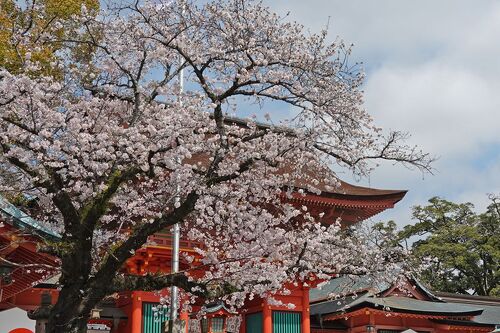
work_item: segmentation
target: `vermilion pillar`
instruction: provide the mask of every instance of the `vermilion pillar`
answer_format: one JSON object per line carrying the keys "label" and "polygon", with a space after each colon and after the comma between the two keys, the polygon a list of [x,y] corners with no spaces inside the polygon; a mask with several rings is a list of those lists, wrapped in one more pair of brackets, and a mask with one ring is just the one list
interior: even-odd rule
{"label": "vermilion pillar", "polygon": [[262,313],[263,315],[263,333],[272,333],[272,313],[270,305],[265,300]]}
{"label": "vermilion pillar", "polygon": [[239,333],[246,333],[246,314],[244,314],[241,316],[242,320],[240,324]]}
{"label": "vermilion pillar", "polygon": [[184,311],[182,311],[179,316],[179,319],[185,321],[185,333],[188,333],[189,317],[188,312]]}
{"label": "vermilion pillar", "polygon": [[130,333],[141,333],[142,331],[142,304],[141,297],[136,292],[132,292],[132,307],[131,316],[130,321],[131,319],[131,323],[130,327],[131,329]]}
{"label": "vermilion pillar", "polygon": [[309,300],[309,288],[305,287],[303,287],[302,304],[302,333],[310,333],[310,316],[309,305],[310,307]]}

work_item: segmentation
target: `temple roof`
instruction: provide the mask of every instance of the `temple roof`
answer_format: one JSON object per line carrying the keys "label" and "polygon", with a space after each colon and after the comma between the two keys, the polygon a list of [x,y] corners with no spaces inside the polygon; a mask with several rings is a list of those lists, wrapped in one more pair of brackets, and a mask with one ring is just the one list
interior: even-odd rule
{"label": "temple roof", "polygon": [[353,291],[359,294],[369,291],[373,294],[384,291],[391,286],[388,284],[378,283],[365,276],[354,279],[344,276],[332,279],[326,283],[320,288],[316,288],[310,289],[309,294],[310,302],[313,303],[330,300],[330,294],[339,295],[353,295]]}
{"label": "temple roof", "polygon": [[[300,180],[296,180],[292,185],[306,190],[311,187],[319,189],[322,193],[319,197],[328,197],[335,198],[339,196],[345,199],[347,198],[351,200],[356,199],[390,199],[392,205],[402,199],[407,192],[406,190],[393,190],[379,189],[368,187],[356,186],[340,180],[332,169],[326,166],[320,169],[314,168],[307,166],[300,169],[301,173],[304,177]],[[209,156],[205,154],[199,154],[187,160],[186,163],[195,163],[207,168],[209,164]],[[228,124],[232,124],[243,127],[248,127],[248,119],[245,119],[224,115],[224,122]],[[276,128],[282,132],[288,132],[292,133],[292,129],[285,127],[281,127],[262,122],[256,122],[252,120],[259,129],[267,129]],[[281,167],[279,173],[291,173],[289,172],[296,169],[296,165],[289,163]],[[332,177],[337,179],[337,186],[330,186],[320,180],[326,176],[327,179]]]}
{"label": "temple roof", "polygon": [[60,238],[59,234],[49,229],[44,226],[39,222],[35,220],[18,208],[9,202],[2,196],[0,194],[0,211],[6,218],[2,221],[10,224],[17,229],[26,230],[33,234],[37,235],[43,238],[56,239]]}
{"label": "temple roof", "polygon": [[[311,208],[316,207],[318,212],[325,213],[323,222],[330,223],[340,217],[343,222],[350,224],[362,221],[382,212],[387,209],[391,208],[404,197],[407,192],[406,190],[387,190],[358,186],[342,181],[336,176],[335,172],[326,166],[313,168],[311,165],[303,166],[300,170],[290,161],[279,168],[276,172],[278,174],[290,174],[299,171],[301,176],[299,179],[295,179],[288,184],[283,184],[284,191],[288,187],[293,187],[303,189],[305,193],[301,194],[296,192],[292,193],[292,198],[286,197],[283,193],[283,200],[294,202],[300,205],[305,205]],[[187,164],[195,164],[199,167],[204,168],[208,168],[210,164],[210,157],[206,154],[196,154],[183,162]],[[325,179],[333,180],[335,184],[326,184]],[[321,192],[319,195],[317,191]]]}
{"label": "temple roof", "polygon": [[462,294],[449,293],[441,292],[437,292],[436,295],[445,302],[450,303],[466,304],[471,306],[475,306],[479,307],[483,309],[483,313],[481,315],[474,317],[473,321],[477,323],[488,324],[495,324],[500,325],[500,297],[485,296]]}
{"label": "temple roof", "polygon": [[[331,295],[352,296],[368,292],[370,296],[384,297],[389,295],[394,288],[389,282],[377,281],[372,276],[362,276],[354,278],[351,278],[347,276],[340,276],[329,281],[320,288],[313,288],[309,290],[310,303],[316,303],[331,300]],[[410,276],[407,281],[413,291],[414,290],[419,291],[424,300],[439,302],[445,302],[440,298],[438,297],[425,286],[416,279]]]}
{"label": "temple roof", "polygon": [[326,321],[331,320],[335,320],[343,317],[347,317],[352,313],[359,309],[369,308],[390,313],[402,313],[417,314],[440,317],[471,317],[481,315],[484,309],[481,307],[452,303],[444,303],[419,300],[407,297],[399,297],[395,296],[379,298],[371,296],[367,293],[353,299],[347,298],[344,300],[335,300],[311,305],[311,314],[321,314]]}
{"label": "temple roof", "polygon": [[[424,317],[432,320],[439,324],[445,324],[457,326],[466,326],[489,327],[500,324],[500,298],[442,293],[433,293],[415,279],[409,279],[409,288],[413,290],[415,288],[420,291],[416,298],[393,294],[394,286],[389,288],[385,285],[374,285],[370,280],[362,279],[353,282],[344,277],[331,280],[322,290],[311,290],[310,295],[311,303],[310,310],[311,316],[321,316],[325,322],[332,321],[352,316],[365,315],[365,309],[381,313],[389,313]],[[347,286],[352,290],[349,294],[344,292],[344,296],[337,299],[326,299],[329,293],[341,294]],[[441,298],[442,294],[446,295],[446,299]]]}
{"label": "temple roof", "polygon": [[390,296],[392,297],[378,298],[369,297],[359,304],[351,308],[359,308],[365,305],[369,307],[382,309],[385,308],[390,311],[412,313],[420,313],[442,315],[448,315],[475,316],[480,314],[483,312],[483,308],[454,303],[442,303],[419,300],[407,297],[402,297]]}
{"label": "temple roof", "polygon": [[[295,180],[290,185],[307,190],[310,188],[315,188],[321,191],[321,196],[327,196],[334,197],[339,195],[342,197],[357,197],[362,198],[381,197],[394,196],[399,198],[396,202],[400,200],[407,192],[406,190],[394,190],[378,189],[369,187],[365,187],[353,185],[339,179],[336,175],[334,171],[326,167],[320,168],[314,168],[310,166],[305,166],[300,169],[301,178]],[[185,160],[185,164],[195,164],[201,167],[208,168],[210,164],[210,156],[201,152],[200,154],[194,155],[190,158]],[[283,174],[297,171],[297,167],[293,162],[289,162],[280,167],[276,174]],[[332,178],[336,180],[337,184],[327,184],[321,180],[325,178]]]}
{"label": "temple roof", "polygon": [[[324,194],[337,194],[357,196],[372,196],[397,195],[402,195],[406,194],[407,190],[388,190],[357,186],[344,182],[339,179],[339,187],[333,188],[328,188],[325,184],[313,185],[319,188]],[[282,126],[277,126],[268,123],[251,120],[260,129],[266,129],[277,128],[280,132],[292,133],[293,129]],[[224,122],[248,128],[248,119],[246,119],[224,115]],[[334,172],[328,168],[321,170],[317,170],[305,169],[301,171],[304,173],[316,177],[320,173],[328,172],[331,176]],[[307,182],[295,185],[300,187],[312,185]],[[293,165],[285,166],[284,170],[293,167]]]}
{"label": "temple roof", "polygon": [[370,298],[370,293],[364,292],[357,295],[348,296],[338,299],[321,302],[310,305],[310,314],[313,315],[322,315],[322,316],[333,313],[340,313],[346,311]]}
{"label": "temple roof", "polygon": [[483,310],[482,314],[474,318],[474,322],[488,324],[496,323],[494,324],[500,325],[500,304],[496,306],[484,305],[480,305],[480,307],[484,309]]}
{"label": "temple roof", "polygon": [[7,260],[8,267],[12,262],[11,282],[6,284],[0,284],[0,310],[14,306],[7,300],[11,297],[25,290],[55,274],[57,264],[56,259],[47,255],[37,252],[36,245],[40,238],[47,239],[54,241],[60,238],[58,234],[50,230],[35,220],[0,196],[0,222],[4,223],[0,227],[0,248],[2,248],[2,257]]}
{"label": "temple roof", "polygon": [[369,187],[365,187],[353,185],[343,181],[339,180],[340,186],[334,190],[332,194],[339,194],[357,196],[376,196],[399,195],[404,195],[408,192],[405,190],[396,190],[378,189]]}
{"label": "temple roof", "polygon": [[491,327],[493,322],[487,323],[482,323],[478,322],[475,320],[456,320],[436,319],[431,319],[431,321],[435,323],[440,324],[465,327],[472,327],[470,326],[477,327]]}

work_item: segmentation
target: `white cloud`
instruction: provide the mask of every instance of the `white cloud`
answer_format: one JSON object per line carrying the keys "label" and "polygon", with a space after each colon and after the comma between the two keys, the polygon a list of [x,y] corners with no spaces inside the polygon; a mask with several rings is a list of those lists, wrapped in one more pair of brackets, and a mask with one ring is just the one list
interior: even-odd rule
{"label": "white cloud", "polygon": [[450,41],[461,39],[464,33],[494,11],[498,2],[491,0],[483,0],[479,2],[464,0],[422,0],[418,1],[400,0],[379,0],[375,1],[357,0],[311,0],[307,1],[295,0],[267,0],[272,8],[283,14],[290,11],[290,18],[303,24],[315,33],[325,26],[330,17],[330,29],[333,39],[337,34],[347,41],[357,44],[355,54],[367,62],[373,62],[375,57],[378,62],[380,56],[382,63],[394,61],[408,63],[417,62],[431,57]]}
{"label": "white cloud", "polygon": [[374,173],[370,180],[363,180],[361,184],[389,188],[406,188],[410,191],[398,208],[378,216],[379,219],[396,219],[401,225],[409,222],[411,205],[424,204],[428,198],[435,195],[459,202],[470,201],[476,204],[478,210],[484,209],[487,203],[486,193],[500,193],[500,42],[500,3],[496,1],[427,0],[415,1],[389,0],[366,1],[358,0],[297,0],[267,2],[280,13],[290,12],[290,19],[296,20],[315,32],[324,27],[330,16],[330,28],[332,41],[337,35],[355,44],[354,59],[363,61],[367,70],[367,80],[365,86],[366,107],[378,124],[386,128],[408,131],[413,135],[411,142],[440,157],[435,166],[438,170],[435,176],[425,176],[402,168],[385,165]]}
{"label": "white cloud", "polygon": [[444,158],[461,155],[465,158],[477,156],[482,145],[491,143],[500,144],[500,93],[500,84],[494,80],[490,80],[474,72],[450,66],[439,59],[422,65],[411,67],[383,67],[370,75],[365,87],[367,107],[382,126],[411,132],[414,136],[413,141],[417,142],[427,150]]}

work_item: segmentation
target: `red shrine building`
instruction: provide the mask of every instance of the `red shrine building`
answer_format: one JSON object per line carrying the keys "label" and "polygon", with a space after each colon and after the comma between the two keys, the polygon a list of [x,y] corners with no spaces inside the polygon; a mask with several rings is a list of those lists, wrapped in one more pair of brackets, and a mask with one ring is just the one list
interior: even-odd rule
{"label": "red shrine building", "polygon": [[[376,292],[365,286],[358,286],[358,297],[348,297],[344,300],[329,301],[327,294],[339,287],[340,279],[334,279],[320,291],[298,283],[287,295],[273,296],[285,304],[293,303],[295,308],[274,305],[263,299],[249,300],[238,313],[232,313],[221,304],[214,304],[203,309],[204,317],[200,321],[195,314],[202,309],[195,307],[190,312],[180,308],[180,319],[184,320],[186,333],[398,333],[410,329],[420,333],[443,333],[451,331],[459,333],[490,332],[495,329],[495,319],[481,319],[486,306],[467,305],[443,301],[429,292],[415,281],[409,281],[408,292],[388,286]],[[31,312],[56,302],[58,296],[56,269],[58,263],[56,259],[36,252],[36,243],[42,238],[50,237],[57,239],[58,235],[41,227],[38,223],[3,199],[0,205],[0,256],[6,260],[0,261],[0,311],[16,307]],[[160,297],[168,295],[168,290],[157,292],[135,290],[122,293],[114,298],[106,299],[94,312],[88,326],[88,332],[143,333],[163,332],[169,311],[160,304]],[[355,186],[342,182],[340,187],[331,192],[324,189],[321,195],[308,194],[290,199],[298,205],[307,206],[309,211],[325,212],[323,218],[332,221],[340,217],[343,224],[353,224],[366,219],[392,207],[405,196],[406,191],[381,190]],[[172,250],[169,230],[151,237],[150,242],[129,259],[123,269],[132,274],[144,274],[148,272],[169,272]],[[194,255],[196,247],[203,246],[181,238],[180,252]],[[32,263],[44,263],[49,269],[42,273],[27,268]],[[494,302],[486,316],[497,316],[491,313],[495,308],[500,319],[500,302]],[[37,332],[43,333],[44,324],[41,320],[36,327]],[[180,262],[181,268],[187,263]]]}
{"label": "red shrine building", "polygon": [[[500,298],[440,293],[433,293],[427,289],[416,280],[410,279],[402,286],[373,286],[367,282],[362,280],[353,285],[345,278],[338,278],[330,281],[322,290],[316,289],[311,291],[310,299],[311,331],[315,333],[396,333],[403,332],[410,333],[414,332],[425,333],[455,333],[491,332],[500,326]],[[333,300],[326,296],[330,293],[342,293],[347,287],[351,290],[356,290],[355,294],[351,292],[340,299]]]}

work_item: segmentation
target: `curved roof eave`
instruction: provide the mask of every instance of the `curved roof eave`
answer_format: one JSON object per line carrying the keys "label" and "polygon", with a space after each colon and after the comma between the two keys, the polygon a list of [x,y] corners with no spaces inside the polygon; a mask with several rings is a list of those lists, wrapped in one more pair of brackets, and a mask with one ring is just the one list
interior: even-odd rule
{"label": "curved roof eave", "polygon": [[[346,311],[349,312],[366,308],[371,308],[375,310],[383,311],[389,313],[401,313],[420,314],[432,316],[476,316],[482,314],[483,309],[479,308],[449,303],[441,303],[426,301],[416,300],[404,297],[396,297],[392,296],[387,298],[376,298],[370,297],[350,306]],[[344,314],[332,312],[325,320],[334,320],[343,315]]]}

